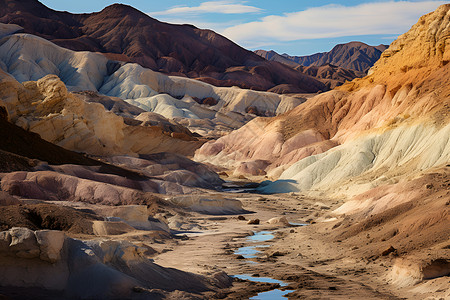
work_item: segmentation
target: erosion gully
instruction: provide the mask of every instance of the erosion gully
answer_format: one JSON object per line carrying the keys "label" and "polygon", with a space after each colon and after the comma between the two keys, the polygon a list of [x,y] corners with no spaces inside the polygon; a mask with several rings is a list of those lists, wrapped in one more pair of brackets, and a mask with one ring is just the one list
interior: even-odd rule
{"label": "erosion gully", "polygon": [[[234,251],[234,254],[248,260],[244,261],[252,265],[256,265],[260,263],[250,260],[256,258],[262,254],[261,249],[271,247],[267,242],[269,242],[275,238],[273,231],[261,230],[263,231],[253,231],[253,234],[245,239],[245,244],[251,243],[255,245],[245,246],[241,247]],[[223,192],[244,194],[246,193],[253,194],[258,194],[257,188],[259,184],[253,183],[242,184],[231,182],[227,182],[224,186]],[[249,298],[252,299],[269,300],[286,299],[285,296],[295,290],[276,288],[271,290],[259,293],[255,297]],[[281,288],[288,286],[288,283],[283,281],[268,277],[258,277],[247,274],[236,274],[231,276],[243,280],[264,283],[269,283],[278,284]],[[293,226],[302,226],[307,224],[297,223],[289,223]]]}
{"label": "erosion gully", "polygon": [[[257,194],[256,185],[238,185],[230,184],[220,191],[227,198],[234,198],[240,200],[248,213],[242,213],[243,218],[238,215],[220,215],[213,216],[196,213],[186,216],[185,221],[196,225],[197,230],[180,232],[179,235],[187,237],[183,239],[178,239],[175,244],[162,246],[166,248],[155,258],[155,262],[165,267],[171,267],[195,273],[205,273],[217,271],[223,271],[236,279],[235,287],[230,289],[230,297],[242,299],[248,295],[254,299],[286,299],[285,296],[294,291],[288,287],[291,283],[275,279],[270,270],[276,266],[277,257],[270,257],[271,246],[278,240],[278,236],[305,224],[291,223],[305,218],[304,206],[296,203],[284,196]],[[275,217],[286,217],[290,224],[269,224],[267,221]],[[240,290],[247,288],[242,280],[255,283],[250,285],[250,290],[246,291]],[[248,223],[249,219],[260,219],[260,224],[254,225]]]}

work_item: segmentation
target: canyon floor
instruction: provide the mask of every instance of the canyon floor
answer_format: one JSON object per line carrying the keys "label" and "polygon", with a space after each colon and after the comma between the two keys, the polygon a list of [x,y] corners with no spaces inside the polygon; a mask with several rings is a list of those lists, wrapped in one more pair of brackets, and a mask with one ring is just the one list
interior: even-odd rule
{"label": "canyon floor", "polygon": [[[205,190],[202,197],[240,200],[243,208],[238,214],[204,214],[169,204],[147,206],[148,211],[161,220],[166,220],[171,230],[137,230],[130,226],[102,227],[105,222],[94,220],[104,215],[111,215],[115,208],[110,206],[67,201],[45,201],[20,198],[22,204],[8,207],[1,212],[1,217],[13,223],[15,219],[24,222],[13,226],[30,226],[15,212],[17,207],[30,211],[39,210],[41,217],[63,215],[65,220],[55,219],[57,223],[70,223],[72,227],[63,228],[68,237],[95,243],[128,242],[145,250],[145,257],[163,269],[154,279],[157,283],[164,272],[172,277],[167,282],[171,288],[156,288],[148,290],[134,290],[131,299],[284,299],[283,296],[292,299],[448,299],[450,279],[446,274],[450,252],[448,240],[448,221],[439,223],[440,228],[434,228],[434,233],[442,236],[428,236],[433,239],[442,241],[431,246],[427,245],[419,230],[415,237],[395,239],[404,233],[398,233],[397,216],[404,225],[407,215],[415,210],[413,205],[382,216],[378,221],[356,220],[336,215],[332,212],[343,204],[344,200],[312,197],[299,193],[273,194],[269,195],[240,190],[242,192],[209,192]],[[0,287],[0,299],[59,299],[68,295],[36,288],[10,288]],[[214,288],[198,288],[198,278],[197,274],[202,275]],[[90,232],[87,217],[100,224],[93,226],[94,233]],[[442,198],[445,212],[449,204],[446,196]],[[435,186],[446,178],[426,182]],[[185,197],[199,197],[199,195],[185,195]]]}
{"label": "canyon floor", "polygon": [[[211,275],[219,271],[223,271],[232,276],[247,275],[251,276],[250,280],[235,279],[232,287],[202,295],[207,298],[230,299],[247,299],[263,292],[277,290],[285,290],[290,292],[284,296],[290,299],[426,299],[446,299],[450,280],[448,276],[427,280],[415,286],[402,288],[397,285],[387,283],[393,280],[389,275],[398,256],[409,257],[414,251],[402,251],[398,249],[390,253],[389,248],[371,240],[368,233],[362,237],[347,241],[335,240],[338,221],[329,213],[344,202],[323,198],[319,199],[297,194],[264,195],[251,193],[223,193],[228,198],[233,197],[241,201],[248,214],[234,215],[207,215],[191,212],[183,216],[183,222],[190,223],[195,230],[180,231],[177,235],[180,239],[171,239],[157,245],[152,245],[160,254],[153,256],[155,262],[164,267],[170,267],[199,274]],[[260,241],[251,237],[260,232],[274,235],[272,239]],[[448,244],[432,254],[449,257]],[[283,299],[279,297],[261,294],[261,299]],[[249,254],[255,258],[249,258],[239,253],[248,253],[249,248],[258,252]],[[259,283],[266,278],[275,279],[275,283]],[[250,220],[260,219],[260,224],[248,224]],[[280,287],[276,280],[284,282],[284,286]],[[430,252],[422,255],[430,257]]]}

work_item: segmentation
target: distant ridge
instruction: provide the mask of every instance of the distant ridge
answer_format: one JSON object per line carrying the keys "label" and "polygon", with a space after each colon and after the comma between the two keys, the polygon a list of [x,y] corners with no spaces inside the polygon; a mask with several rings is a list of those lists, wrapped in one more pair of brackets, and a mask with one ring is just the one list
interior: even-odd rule
{"label": "distant ridge", "polygon": [[36,0],[17,1],[13,0],[0,0],[0,23],[21,25],[25,32],[37,35],[66,48],[77,51],[96,51],[102,53],[111,59],[138,63],[150,69],[172,75],[179,75],[197,79],[219,86],[235,86],[258,90],[276,90],[279,85],[288,86],[282,92],[315,92],[326,89],[324,84],[315,79],[276,62],[268,62],[252,52],[244,49],[222,36],[210,30],[202,30],[190,25],[174,25],[161,22],[127,5],[115,4],[107,7],[99,12],[88,14],[74,14],[52,10]]}
{"label": "distant ridge", "polygon": [[389,47],[386,45],[370,46],[361,42],[348,42],[350,43],[336,45],[330,52],[317,53],[309,56],[291,56],[287,54],[279,54],[274,51],[255,50],[255,53],[271,61],[277,61],[290,66],[295,67],[299,65],[306,66],[322,66],[327,64],[331,64],[346,69],[363,72],[367,72],[380,57],[382,52]]}

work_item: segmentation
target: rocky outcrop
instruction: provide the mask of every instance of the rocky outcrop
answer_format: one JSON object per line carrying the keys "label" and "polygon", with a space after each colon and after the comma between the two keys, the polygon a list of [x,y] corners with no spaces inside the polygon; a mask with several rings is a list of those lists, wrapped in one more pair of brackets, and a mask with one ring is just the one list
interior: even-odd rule
{"label": "rocky outcrop", "polygon": [[144,296],[151,297],[152,289],[156,289],[162,294],[177,290],[196,292],[206,291],[214,288],[213,281],[201,276],[172,269],[162,268],[144,257],[145,249],[123,241],[100,240],[82,241],[66,237],[63,232],[43,230],[34,231],[24,228],[15,227],[7,231],[0,232],[0,278],[1,286],[7,286],[19,288],[33,288],[37,291],[44,290],[54,291],[60,297],[81,299],[112,299],[135,298]]}
{"label": "rocky outcrop", "polygon": [[176,151],[187,155],[203,143],[192,137],[182,140],[163,133],[160,127],[139,126],[139,124],[126,125],[123,118],[105,110],[102,104],[94,103],[89,103],[80,99],[75,95],[68,92],[64,84],[56,75],[49,75],[35,82],[25,82],[22,86],[3,73],[3,84],[9,87],[3,92],[8,93],[0,101],[8,110],[11,121],[22,128],[38,133],[44,139],[70,150],[99,155],[146,153],[151,153],[165,151]]}
{"label": "rocky outcrop", "polygon": [[32,230],[38,230],[42,229],[53,230],[59,230],[67,232],[71,234],[93,234],[92,223],[104,219],[91,213],[78,210],[68,207],[51,204],[26,204],[26,202],[15,199],[19,202],[2,208],[0,214],[0,230],[8,230],[14,227],[25,227]]}
{"label": "rocky outcrop", "polygon": [[161,231],[168,233],[170,232],[169,226],[163,222],[157,219],[153,218],[150,212],[149,206],[145,205],[127,205],[125,206],[104,207],[96,209],[99,214],[107,217],[108,221],[122,221],[136,229],[140,230]]}
{"label": "rocky outcrop", "polygon": [[236,214],[243,213],[247,212],[243,209],[241,201],[224,197],[221,195],[217,195],[212,194],[208,195],[188,195],[172,197],[167,198],[166,200],[180,207],[186,208],[194,211],[206,214],[216,214],[220,215],[227,214]]}
{"label": "rocky outcrop", "polygon": [[77,51],[101,52],[111,59],[138,63],[144,67],[167,74],[187,76],[220,86],[235,86],[260,90],[268,90],[280,84],[288,83],[305,92],[316,92],[325,88],[319,81],[276,62],[268,62],[255,54],[240,47],[224,37],[210,30],[202,30],[190,25],[174,25],[160,22],[129,6],[118,4],[107,7],[100,12],[89,14],[73,14],[51,10],[35,0],[20,1],[2,0],[0,4],[0,22],[17,24],[23,27],[25,32],[37,35],[50,40],[59,45]]}

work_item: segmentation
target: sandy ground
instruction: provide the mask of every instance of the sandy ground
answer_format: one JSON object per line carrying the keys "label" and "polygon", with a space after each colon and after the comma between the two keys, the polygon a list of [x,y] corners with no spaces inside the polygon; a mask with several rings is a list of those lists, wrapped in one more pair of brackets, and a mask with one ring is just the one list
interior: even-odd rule
{"label": "sandy ground", "polygon": [[[185,221],[201,224],[204,230],[193,232],[184,232],[189,238],[163,245],[163,253],[154,257],[155,262],[165,267],[172,267],[186,271],[204,274],[211,274],[221,269],[230,275],[248,274],[257,277],[269,277],[282,280],[289,285],[283,289],[295,290],[286,296],[291,299],[426,299],[445,299],[450,287],[450,280],[448,276],[428,280],[428,293],[423,293],[419,286],[400,288],[388,283],[388,275],[396,258],[392,255],[381,257],[364,254],[357,247],[333,238],[330,229],[338,221],[326,215],[341,204],[339,201],[323,199],[319,200],[297,195],[274,195],[236,194],[235,197],[241,200],[245,208],[254,213],[242,215],[247,219],[239,221],[238,216],[208,216],[195,213]],[[233,287],[206,296],[209,298],[244,299],[254,296],[259,292],[272,289],[278,285],[235,280]],[[267,245],[255,259],[240,259],[234,252],[241,246]],[[275,238],[269,241],[257,243],[249,241],[247,237],[255,232],[272,230]],[[267,224],[270,218],[284,216],[292,223],[308,223],[308,226],[288,226],[281,224]],[[257,218],[262,222],[258,225],[248,225],[247,220]],[[375,254],[385,249],[371,249]],[[316,220],[326,220],[316,224]]]}

